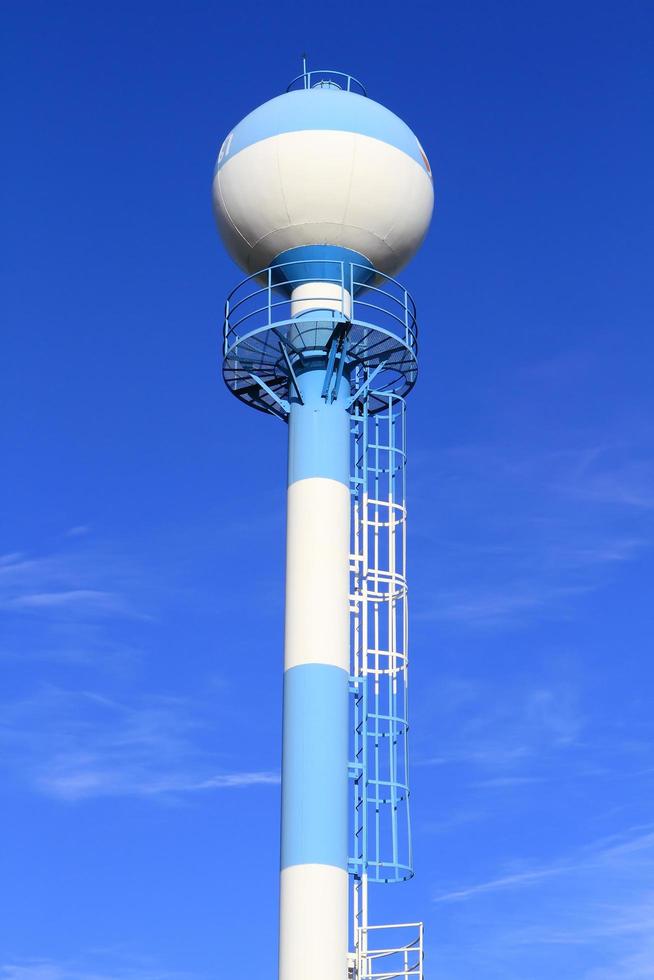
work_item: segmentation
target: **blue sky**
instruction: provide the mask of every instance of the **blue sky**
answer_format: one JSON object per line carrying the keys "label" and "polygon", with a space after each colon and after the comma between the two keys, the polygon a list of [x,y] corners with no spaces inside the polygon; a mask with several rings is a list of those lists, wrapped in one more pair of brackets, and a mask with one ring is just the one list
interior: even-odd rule
{"label": "blue sky", "polygon": [[632,980],[654,976],[654,602],[654,458],[652,364],[652,126],[654,9],[644,2],[462,3],[439,4],[277,5],[16,3],[5,6],[4,279],[0,693],[0,976],[1,980],[178,980],[275,975],[285,450],[283,425],[240,406],[223,388],[219,368],[219,331],[223,298],[240,276],[220,247],[211,218],[209,184],[216,152],[225,134],[248,110],[285,88],[306,49],[313,65],[349,70],[417,130],[435,172],[437,203],[433,230],[403,280],[419,302],[422,375],[409,403],[412,632],[413,807],[417,876],[410,884],[373,894],[378,919],[425,918],[430,980]]}

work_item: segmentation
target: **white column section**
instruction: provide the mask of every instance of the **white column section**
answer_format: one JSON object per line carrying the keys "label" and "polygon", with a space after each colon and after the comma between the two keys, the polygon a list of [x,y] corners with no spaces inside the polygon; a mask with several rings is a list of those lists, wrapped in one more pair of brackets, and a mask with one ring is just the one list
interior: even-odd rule
{"label": "white column section", "polygon": [[308,663],[330,664],[349,671],[349,560],[350,538],[350,495],[348,487],[339,481],[320,477],[311,477],[293,482],[288,488],[285,635],[285,669]]}
{"label": "white column section", "polygon": [[348,939],[347,928],[348,876],[347,871],[326,865],[306,864],[283,869],[281,877],[280,910],[281,914],[279,980],[346,980]]}
{"label": "white column section", "polygon": [[[352,301],[351,296],[347,289],[338,283],[324,282],[313,282],[299,285],[293,289],[291,299],[291,316],[296,317],[309,311],[318,309],[331,310],[344,313],[346,317],[351,317]],[[333,265],[335,271],[337,266]]]}

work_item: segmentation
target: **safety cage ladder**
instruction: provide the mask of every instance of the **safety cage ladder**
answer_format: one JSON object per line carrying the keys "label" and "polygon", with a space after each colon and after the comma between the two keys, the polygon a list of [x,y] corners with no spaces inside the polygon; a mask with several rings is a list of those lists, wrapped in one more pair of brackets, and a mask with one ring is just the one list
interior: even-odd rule
{"label": "safety cage ladder", "polygon": [[351,771],[353,791],[350,870],[353,883],[353,952],[348,970],[352,980],[423,979],[423,928],[421,923],[374,926],[368,924],[368,887],[372,884],[401,882],[413,876],[408,779],[408,633],[406,567],[406,427],[404,398],[391,393],[376,391],[374,400],[367,399],[355,406],[351,418],[352,446],[351,475],[352,517],[351,560],[351,697],[353,717],[351,753]]}

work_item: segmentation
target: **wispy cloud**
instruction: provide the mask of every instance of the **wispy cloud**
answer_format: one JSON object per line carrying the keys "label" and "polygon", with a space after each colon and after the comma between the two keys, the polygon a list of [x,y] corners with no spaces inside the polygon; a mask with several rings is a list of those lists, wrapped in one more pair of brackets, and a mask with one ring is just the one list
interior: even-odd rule
{"label": "wispy cloud", "polygon": [[114,593],[92,589],[72,589],[68,590],[37,593],[27,593],[6,599],[3,604],[5,609],[30,610],[78,610],[82,609],[88,612],[110,613],[115,612],[123,613],[127,612],[122,598]]}
{"label": "wispy cloud", "polygon": [[430,454],[430,469],[440,473],[436,499],[433,486],[418,488],[413,500],[414,533],[437,544],[438,562],[424,546],[422,552],[429,556],[432,591],[414,610],[414,619],[457,627],[498,630],[571,616],[585,596],[605,587],[626,563],[640,559],[654,541],[654,452],[648,456],[641,447],[594,443],[590,446],[522,451],[514,445],[469,445]]}
{"label": "wispy cloud", "polygon": [[435,897],[434,902],[448,902],[459,901],[498,891],[523,887],[533,884],[547,878],[565,873],[565,867],[555,867],[544,868],[512,874],[503,875],[488,881],[449,891]]}
{"label": "wispy cloud", "polygon": [[[492,680],[484,681],[442,676],[435,690],[426,691],[415,706],[421,714],[425,711],[424,726],[432,720],[432,739],[439,744],[437,755],[415,754],[414,765],[419,766],[467,765],[473,786],[496,787],[532,783],[542,780],[542,773],[533,769],[538,763],[574,748],[582,735],[585,719],[573,687],[562,682],[548,686],[532,685],[519,687],[503,685],[499,690]],[[434,718],[439,721],[439,731],[433,731]]]}
{"label": "wispy cloud", "polygon": [[568,600],[592,590],[590,585],[564,586],[557,587],[538,582],[506,582],[500,587],[480,586],[455,590],[442,590],[437,593],[431,607],[417,612],[416,619],[423,621],[447,621],[475,627],[505,626],[528,618],[533,620],[538,614],[556,607],[560,608]]}
{"label": "wispy cloud", "polygon": [[533,786],[545,782],[547,778],[540,776],[503,776],[476,781],[471,785],[480,789],[505,789],[509,788]]}
{"label": "wispy cloud", "polygon": [[273,771],[267,772],[238,772],[215,775],[190,785],[189,788],[198,790],[213,789],[240,788],[266,785],[278,785],[280,781],[280,773]]}
{"label": "wispy cloud", "polygon": [[22,553],[18,552],[11,552],[0,555],[0,568],[13,566],[20,563],[24,557]]}
{"label": "wispy cloud", "polygon": [[592,502],[623,508],[649,509],[654,508],[654,461],[650,456],[644,458],[635,446],[610,443],[579,452],[570,469],[556,486],[564,492]]}
{"label": "wispy cloud", "polygon": [[0,980],[199,980],[198,974],[166,970],[141,962],[127,962],[100,955],[93,957],[88,955],[82,963],[78,960],[60,961],[49,959],[27,959],[11,961],[0,964]]}
{"label": "wispy cloud", "polygon": [[637,922],[628,926],[628,935],[632,936],[641,948],[622,956],[618,956],[613,963],[589,970],[583,980],[651,980],[654,974],[654,902],[648,902],[647,907],[647,922]]}
{"label": "wispy cloud", "polygon": [[64,532],[66,537],[72,537],[70,538],[81,537],[89,534],[91,530],[90,526],[85,524],[79,524],[81,525],[76,525],[69,528]]}
{"label": "wispy cloud", "polygon": [[129,637],[135,637],[137,626],[155,622],[157,612],[157,601],[146,574],[136,561],[94,544],[78,543],[76,539],[58,551],[37,555],[16,552],[0,557],[0,615],[3,627],[0,657],[16,659],[76,662],[93,661],[104,664],[120,664],[135,654],[134,643],[120,627],[127,622],[134,625]]}
{"label": "wispy cloud", "polygon": [[158,696],[142,697],[137,705],[119,702],[92,691],[74,691],[48,687],[31,698],[3,706],[0,741],[6,750],[3,754],[5,765],[15,779],[25,781],[32,790],[65,801],[74,802],[93,797],[122,796],[169,798],[183,794],[274,785],[279,782],[279,774],[272,770],[233,769],[220,763],[204,741],[211,727],[203,705],[176,698]]}
{"label": "wispy cloud", "polygon": [[126,578],[115,561],[111,564],[97,555],[62,552],[45,556],[29,557],[22,553],[7,554],[0,559],[0,608],[8,612],[38,612],[57,614],[62,612],[72,612],[88,616],[116,614],[121,616],[140,615],[125,595],[115,588],[108,589],[104,584],[110,578],[114,586]]}
{"label": "wispy cloud", "polygon": [[[455,966],[449,973],[455,980],[473,975],[501,976],[514,980],[530,975],[554,975],[570,980],[633,980],[654,976],[654,825],[643,825],[596,841],[550,863],[516,864],[491,878],[439,892],[433,899],[440,915],[454,916],[454,920],[474,922],[475,941],[471,944],[463,934],[458,954],[440,951],[437,967],[448,965],[450,955]],[[470,905],[477,911],[468,918],[461,918]]]}

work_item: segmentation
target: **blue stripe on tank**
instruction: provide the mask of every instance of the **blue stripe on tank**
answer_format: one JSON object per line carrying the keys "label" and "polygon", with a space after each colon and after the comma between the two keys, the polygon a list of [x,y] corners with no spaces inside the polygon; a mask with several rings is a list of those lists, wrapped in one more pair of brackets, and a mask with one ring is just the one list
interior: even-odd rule
{"label": "blue stripe on tank", "polygon": [[347,868],[348,793],[348,673],[337,666],[313,663],[295,666],[286,671],[284,677],[284,702],[281,867],[312,863],[332,865],[343,869]]}
{"label": "blue stripe on tank", "polygon": [[[349,393],[349,385],[346,378],[342,378],[337,399],[332,402],[322,396],[325,375],[324,358],[322,358],[323,366],[300,374],[298,379],[303,405],[296,395],[292,397],[289,418],[288,459],[288,486],[299,480],[315,477],[322,477],[339,481],[349,488],[350,420],[345,406]],[[297,321],[299,329],[306,329],[315,333],[323,331],[327,339],[333,328],[333,323],[313,319],[312,313],[305,313]],[[316,321],[320,326],[314,327]]]}
{"label": "blue stripe on tank", "polygon": [[216,166],[216,171],[241,150],[259,141],[284,133],[317,130],[329,130],[357,133],[377,139],[401,150],[413,159],[428,173],[426,162],[414,133],[401,119],[384,106],[358,94],[328,89],[297,90],[280,96],[261,105],[242,120],[227,137],[222,146]]}

